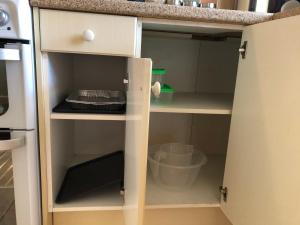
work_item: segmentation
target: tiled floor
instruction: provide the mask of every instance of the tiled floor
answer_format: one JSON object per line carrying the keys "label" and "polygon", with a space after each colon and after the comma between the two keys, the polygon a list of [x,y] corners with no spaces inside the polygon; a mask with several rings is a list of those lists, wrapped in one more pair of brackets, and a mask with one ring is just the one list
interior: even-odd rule
{"label": "tiled floor", "polygon": [[16,225],[16,219],[15,212],[14,199],[13,178],[13,173],[12,162],[10,153],[6,152],[2,152],[1,154],[0,152],[0,225]]}
{"label": "tiled floor", "polygon": [[15,209],[14,204],[14,196],[13,189],[11,188],[0,188],[0,200],[1,198],[0,205],[0,225],[16,225]]}
{"label": "tiled floor", "polygon": [[0,222],[0,225],[16,225],[16,221],[15,208],[13,203],[5,215]]}

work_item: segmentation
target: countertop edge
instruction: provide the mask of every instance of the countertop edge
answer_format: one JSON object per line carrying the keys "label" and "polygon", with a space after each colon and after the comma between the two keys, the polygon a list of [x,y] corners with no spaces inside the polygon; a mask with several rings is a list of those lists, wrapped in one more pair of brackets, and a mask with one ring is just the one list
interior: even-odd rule
{"label": "countertop edge", "polygon": [[224,24],[245,25],[250,25],[269,21],[273,19],[273,14],[259,13],[232,10],[214,9],[208,9],[187,7],[149,3],[129,2],[122,0],[75,0],[62,1],[58,0],[31,0],[30,3],[34,7],[49,9],[84,12],[99,13],[115,15],[132,16],[146,18],[164,19],[199,22],[216,23]]}

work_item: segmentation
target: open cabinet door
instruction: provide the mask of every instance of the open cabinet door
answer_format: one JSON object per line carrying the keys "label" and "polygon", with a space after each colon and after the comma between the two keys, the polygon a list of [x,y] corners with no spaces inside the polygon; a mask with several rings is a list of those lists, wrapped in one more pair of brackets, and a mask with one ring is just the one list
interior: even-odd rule
{"label": "open cabinet door", "polygon": [[243,35],[243,41],[248,41],[245,59],[240,56],[234,103],[223,187],[228,187],[227,202],[222,199],[221,208],[234,225],[300,225],[300,219],[300,98],[300,16],[298,16],[254,25],[246,28]]}
{"label": "open cabinet door", "polygon": [[128,60],[128,76],[127,107],[126,132],[125,149],[125,181],[124,185],[125,189],[125,208],[124,212],[125,222],[126,225],[142,225],[143,221],[143,216],[145,196],[147,161],[148,137],[150,105],[150,93],[151,77],[152,61],[149,59],[140,59],[137,58]]}

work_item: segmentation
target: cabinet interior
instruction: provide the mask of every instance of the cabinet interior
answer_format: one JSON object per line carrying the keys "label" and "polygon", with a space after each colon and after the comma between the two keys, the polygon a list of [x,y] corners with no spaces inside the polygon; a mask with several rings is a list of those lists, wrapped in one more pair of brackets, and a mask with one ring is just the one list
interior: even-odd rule
{"label": "cabinet interior", "polygon": [[48,188],[50,203],[49,210],[55,212],[70,211],[93,210],[121,210],[123,203],[123,196],[120,195],[120,185],[112,185],[100,191],[94,191],[90,193],[84,193],[73,200],[62,204],[54,203],[68,168],[79,164],[119,150],[124,150],[125,128],[125,115],[105,115],[61,113],[52,113],[54,107],[65,99],[73,91],[80,90],[125,90],[123,82],[126,72],[127,58],[115,57],[73,54],[47,53],[44,56],[48,65],[47,76],[46,80],[48,89],[46,95],[47,109],[47,113],[49,124],[48,136],[50,141],[47,143],[48,161],[48,166],[49,184]]}
{"label": "cabinet interior", "polygon": [[[219,193],[218,188],[222,184],[229,130],[230,118],[237,70],[239,38],[231,38],[207,40],[196,38],[192,35],[168,33],[144,32],[142,39],[142,58],[152,58],[154,68],[164,68],[168,71],[164,81],[175,89],[175,94],[172,102],[168,104],[162,104],[152,101],[150,109],[151,113],[150,118],[149,145],[177,142],[192,144],[208,156],[208,163],[201,171],[199,178],[194,186],[189,190],[182,192],[172,192],[164,190],[155,185],[148,170],[146,194],[146,208],[172,208],[189,206],[202,207],[206,206],[214,207],[219,206]],[[89,55],[56,53],[48,53],[43,56],[47,64],[46,85],[46,115],[49,122],[47,150],[48,154],[48,170],[49,182],[48,191],[50,202],[49,211],[59,212],[89,210],[121,210],[124,203],[119,186],[111,187],[101,191],[82,195],[70,202],[63,204],[56,204],[55,200],[67,170],[72,165],[115,151],[124,149],[126,115],[105,115],[53,113],[52,109],[69,95],[72,91],[80,89],[104,89],[125,91],[123,80],[126,74],[127,66],[127,58]]]}
{"label": "cabinet interior", "polygon": [[204,40],[189,34],[184,34],[149,31],[145,31],[142,40],[142,57],[153,59],[153,68],[164,68],[168,71],[163,81],[176,89],[171,104],[152,101],[151,107],[149,141],[149,145],[178,142],[194,145],[196,149],[203,151],[207,156],[208,162],[201,170],[196,182],[191,188],[183,191],[169,191],[158,186],[154,183],[148,164],[146,195],[146,208],[171,208],[194,207],[216,207],[220,205],[220,199],[219,188],[222,184],[223,180],[232,106],[238,63],[238,49],[240,45],[240,38],[229,38],[215,39],[211,38]]}
{"label": "cabinet interior", "polygon": [[112,153],[118,150],[124,150],[125,125],[124,121],[90,121],[68,120],[51,120],[51,162],[53,210],[57,212],[68,210],[73,210],[75,211],[89,208],[106,209],[121,209],[123,202],[123,196],[120,195],[120,184],[111,185],[99,191],[96,190],[88,193],[83,193],[73,198],[73,200],[59,204],[55,203],[55,200],[60,188],[67,170],[69,167],[74,166],[99,157],[109,153]]}
{"label": "cabinet interior", "polygon": [[175,90],[175,94],[172,103],[168,104],[163,104],[152,102],[151,109],[152,112],[198,113],[219,114],[231,114],[232,105],[236,76],[238,61],[238,50],[240,43],[240,38],[233,38],[217,39],[217,41],[199,40],[192,35],[171,33],[151,32],[143,35],[142,42],[142,57],[153,59],[153,68],[164,68],[168,71],[163,81],[172,86]]}
{"label": "cabinet interior", "polygon": [[92,55],[53,53],[48,53],[43,56],[47,59],[48,68],[47,75],[47,80],[49,96],[49,108],[52,109],[74,91],[79,90],[117,90],[124,91],[125,87],[123,83],[123,80],[126,74],[127,58],[121,57],[100,56]]}

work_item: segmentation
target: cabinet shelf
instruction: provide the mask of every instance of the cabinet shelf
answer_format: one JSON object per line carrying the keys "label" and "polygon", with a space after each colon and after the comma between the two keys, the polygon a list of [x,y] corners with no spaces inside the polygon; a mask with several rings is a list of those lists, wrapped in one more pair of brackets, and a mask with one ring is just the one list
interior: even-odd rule
{"label": "cabinet shelf", "polygon": [[94,121],[98,120],[117,121],[125,121],[126,119],[126,115],[114,114],[93,114],[75,113],[51,113],[51,119],[54,120],[96,120]]}
{"label": "cabinet shelf", "polygon": [[[124,199],[120,192],[120,184],[112,184],[102,188],[98,190],[89,191],[88,193],[84,193],[80,196],[77,197],[72,200],[65,203],[54,203],[53,212],[57,212],[80,211],[108,211],[121,210],[123,209]],[[79,155],[75,155],[68,163],[68,167],[74,166],[102,156],[104,154],[81,154]]]}
{"label": "cabinet shelf", "polygon": [[205,207],[220,207],[220,198],[219,187],[222,183],[224,171],[225,161],[225,155],[208,155],[208,162],[201,170],[198,179],[194,185],[189,189],[185,191],[179,192],[173,191],[169,191],[161,188],[155,184],[148,170],[147,182],[146,203],[146,208],[154,209],[159,208],[182,208]]}
{"label": "cabinet shelf", "polygon": [[55,203],[53,207],[53,212],[57,212],[80,211],[107,211],[122,210],[124,202],[123,198],[124,197],[120,195],[120,186],[119,185],[115,185],[96,191],[89,192],[88,194],[85,194],[78,198],[68,202],[59,204]]}
{"label": "cabinet shelf", "polygon": [[183,93],[175,93],[171,102],[169,103],[162,103],[158,101],[151,101],[151,112],[172,113],[182,113],[205,114],[231,114],[232,110],[233,98],[233,94],[205,94]]}

